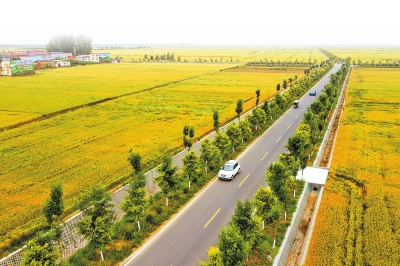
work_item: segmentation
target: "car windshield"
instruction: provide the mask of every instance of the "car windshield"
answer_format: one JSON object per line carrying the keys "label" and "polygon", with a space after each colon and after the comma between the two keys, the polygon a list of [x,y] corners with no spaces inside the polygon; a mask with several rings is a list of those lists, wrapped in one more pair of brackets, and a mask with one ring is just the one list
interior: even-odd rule
{"label": "car windshield", "polygon": [[228,171],[232,171],[233,169],[233,165],[227,164],[225,164],[222,169],[223,170]]}

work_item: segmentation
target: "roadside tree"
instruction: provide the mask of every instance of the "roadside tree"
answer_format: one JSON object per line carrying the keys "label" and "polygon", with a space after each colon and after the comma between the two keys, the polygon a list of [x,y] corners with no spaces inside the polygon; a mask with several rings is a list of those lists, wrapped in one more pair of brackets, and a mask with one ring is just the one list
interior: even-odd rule
{"label": "roadside tree", "polygon": [[147,204],[146,195],[146,177],[141,171],[139,173],[132,177],[127,191],[129,195],[126,195],[122,204],[122,210],[125,211],[125,216],[129,219],[135,219],[138,224],[138,229],[141,230],[140,223],[140,216],[143,212]]}
{"label": "roadside tree", "polygon": [[190,151],[184,156],[183,161],[184,164],[183,169],[184,172],[188,178],[189,182],[192,181],[196,183],[202,173],[200,165],[200,159],[195,152],[194,150]]}
{"label": "roadside tree", "polygon": [[115,219],[115,215],[112,209],[113,205],[111,202],[111,194],[103,188],[99,186],[93,186],[88,192],[84,194],[79,203],[79,209],[83,212],[84,216],[77,225],[79,233],[92,243],[93,246],[100,249],[100,254],[103,261],[104,259],[102,251],[107,243],[109,243],[111,239],[111,227]]}
{"label": "roadside tree", "polygon": [[241,131],[238,124],[234,123],[229,124],[226,131],[226,135],[229,137],[230,141],[232,144],[232,152],[234,151],[235,147],[237,147],[240,143],[242,139],[241,132]]}
{"label": "roadside tree", "polygon": [[236,114],[237,112],[237,117],[239,121],[240,119],[240,115],[243,110],[243,100],[241,99],[240,98],[237,102],[237,103],[235,110]]}
{"label": "roadside tree", "polygon": [[51,186],[51,192],[50,196],[45,202],[43,210],[44,214],[49,225],[53,225],[53,222],[58,222],[61,215],[64,209],[64,205],[62,197],[63,195],[63,191],[61,183],[58,183]]}
{"label": "roadside tree", "polygon": [[222,132],[218,132],[215,136],[213,144],[219,149],[221,157],[224,158],[228,158],[231,153],[231,143],[229,138],[226,134]]}
{"label": "roadside tree", "polygon": [[168,207],[168,194],[169,194],[171,190],[173,190],[178,181],[176,180],[175,176],[176,170],[177,172],[177,167],[172,165],[172,157],[168,156],[164,156],[162,162],[162,163],[157,169],[159,173],[159,175],[157,179],[159,187],[162,189],[166,196],[166,202]]}

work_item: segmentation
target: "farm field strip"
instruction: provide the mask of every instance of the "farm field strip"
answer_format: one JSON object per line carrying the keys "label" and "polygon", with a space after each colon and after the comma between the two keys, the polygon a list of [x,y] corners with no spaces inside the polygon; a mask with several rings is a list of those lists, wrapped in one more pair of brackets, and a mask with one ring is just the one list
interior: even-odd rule
{"label": "farm field strip", "polygon": [[306,265],[398,265],[400,258],[400,212],[398,207],[400,203],[400,169],[398,165],[400,158],[400,88],[400,69],[353,68],[347,95],[347,100],[335,145],[331,171],[324,192],[306,260]]}
{"label": "farm field strip", "polygon": [[107,52],[111,54],[111,57],[118,57],[126,61],[135,61],[142,60],[146,54],[148,57],[170,53],[171,55],[173,52],[175,61],[180,55],[182,63],[185,60],[190,62],[194,62],[200,58],[209,62],[216,60],[223,63],[230,62],[237,62],[244,63],[250,61],[271,60],[284,62],[288,57],[292,57],[293,63],[296,59],[300,62],[303,61],[308,62],[310,55],[310,51],[312,56],[311,61],[317,60],[318,63],[327,59],[322,54],[317,48],[303,47],[296,48],[292,47],[260,47],[238,48],[220,48],[216,47],[198,48],[167,47],[163,48],[157,47],[152,48],[119,49],[99,49],[94,52]]}
{"label": "farm field strip", "polygon": [[19,77],[2,77],[0,92],[0,128],[21,122],[49,113],[116,96],[135,92],[174,81],[226,69],[228,65],[216,64],[199,64],[193,65],[166,63],[168,64],[154,63],[152,64],[101,64],[44,70],[38,70],[35,75]]}
{"label": "farm field strip", "polygon": [[261,89],[260,101],[269,98],[276,92],[276,84],[296,75],[301,79],[304,68],[288,68],[284,70],[271,70],[261,67],[245,67],[201,76],[178,83],[120,98],[94,106],[80,109],[76,111],[0,133],[0,177],[4,182],[0,183],[0,190],[5,192],[0,201],[0,233],[0,242],[4,243],[10,239],[45,224],[41,209],[52,183],[59,181],[63,184],[65,199],[67,208],[71,208],[86,189],[94,184],[108,185],[120,182],[131,170],[127,159],[130,148],[142,155],[144,165],[149,166],[158,161],[165,152],[172,154],[182,146],[182,129],[184,124],[194,125],[197,138],[213,130],[212,115],[214,110],[219,110],[221,123],[225,122],[236,115],[234,111],[237,99],[241,98],[245,100],[244,107],[246,111],[255,105],[255,90]]}
{"label": "farm field strip", "polygon": [[325,49],[339,57],[344,58],[351,57],[351,61],[353,64],[353,60],[357,65],[359,62],[359,60],[363,63],[367,62],[372,63],[372,59],[374,62],[374,64],[384,63],[399,62],[400,60],[400,48],[381,48],[377,47],[365,48],[356,48],[344,47],[340,48],[338,47],[336,48],[327,48]]}

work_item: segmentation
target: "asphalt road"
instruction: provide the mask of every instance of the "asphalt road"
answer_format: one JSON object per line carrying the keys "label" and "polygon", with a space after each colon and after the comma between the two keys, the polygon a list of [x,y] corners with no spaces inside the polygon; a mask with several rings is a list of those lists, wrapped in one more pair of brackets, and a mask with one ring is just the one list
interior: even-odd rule
{"label": "asphalt road", "polygon": [[[260,185],[265,186],[265,173],[271,162],[276,161],[279,154],[286,151],[285,146],[290,135],[293,135],[307,108],[317,98],[307,94],[299,100],[299,108],[289,110],[256,141],[243,153],[238,158],[241,165],[241,172],[231,181],[223,181],[216,179],[197,196],[189,202],[185,208],[180,212],[165,226],[156,234],[145,242],[141,247],[122,263],[122,265],[153,266],[182,266],[199,265],[199,260],[206,261],[208,246],[216,246],[218,239],[218,234],[221,230],[221,227],[229,222],[235,208],[237,200],[252,199],[254,194]],[[329,81],[329,76],[340,68],[340,64],[335,66],[331,71],[314,86],[318,96]]]}

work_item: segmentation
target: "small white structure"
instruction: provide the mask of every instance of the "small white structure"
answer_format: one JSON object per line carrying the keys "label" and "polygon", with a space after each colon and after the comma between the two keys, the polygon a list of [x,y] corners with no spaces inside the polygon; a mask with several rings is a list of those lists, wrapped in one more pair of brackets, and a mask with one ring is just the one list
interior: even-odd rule
{"label": "small white structure", "polygon": [[56,60],[52,60],[54,61],[50,61],[51,68],[52,67],[65,67],[70,66],[70,61]]}
{"label": "small white structure", "polygon": [[97,62],[98,64],[99,60],[99,54],[95,54],[91,53],[93,54],[89,54],[89,58],[90,62]]}
{"label": "small white structure", "polygon": [[315,188],[319,189],[320,188],[325,185],[328,176],[329,170],[329,169],[317,167],[308,167],[308,166],[303,170],[299,170],[297,174],[296,179],[300,180],[304,180],[312,189]]}

